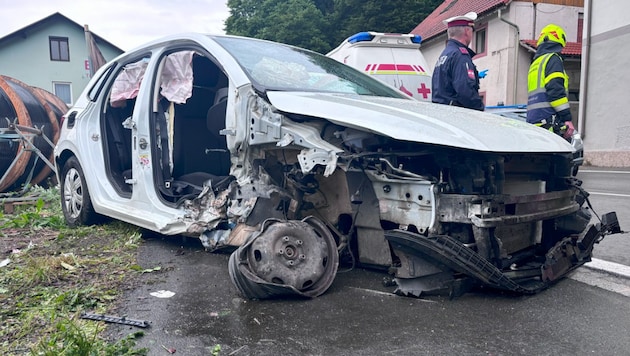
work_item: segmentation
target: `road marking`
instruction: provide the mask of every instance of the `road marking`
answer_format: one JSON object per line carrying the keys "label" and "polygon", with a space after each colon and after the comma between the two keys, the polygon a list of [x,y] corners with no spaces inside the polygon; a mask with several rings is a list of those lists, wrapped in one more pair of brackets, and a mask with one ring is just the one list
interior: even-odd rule
{"label": "road marking", "polygon": [[625,174],[630,174],[630,171],[615,171],[597,170],[586,170],[580,169],[579,173],[606,173]]}
{"label": "road marking", "polygon": [[628,278],[630,279],[630,267],[622,264],[607,261],[595,258],[591,258],[591,262],[586,263],[585,266],[593,269],[605,272],[621,277]]}
{"label": "road marking", "polygon": [[627,282],[627,279],[621,279],[602,271],[586,268],[579,268],[567,277],[579,282],[603,289],[612,292],[620,294],[627,297],[630,297],[630,287]]}
{"label": "road marking", "polygon": [[594,195],[612,196],[617,197],[630,197],[630,195],[628,194],[607,193],[601,192],[596,192],[588,191],[589,194]]}
{"label": "road marking", "polygon": [[625,265],[598,259],[592,257],[592,261],[584,264],[584,268],[580,268],[570,275],[569,278],[580,282],[594,286],[629,297],[630,297],[630,285],[628,282],[630,279],[630,267]]}

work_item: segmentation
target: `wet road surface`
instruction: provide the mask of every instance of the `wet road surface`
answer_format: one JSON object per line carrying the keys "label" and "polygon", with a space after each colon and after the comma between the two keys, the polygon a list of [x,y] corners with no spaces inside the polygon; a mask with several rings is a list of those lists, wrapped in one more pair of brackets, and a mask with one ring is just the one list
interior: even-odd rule
{"label": "wet road surface", "polygon": [[[393,287],[386,287],[381,283],[385,273],[361,269],[345,271],[341,267],[329,291],[315,299],[290,299],[255,301],[243,299],[230,280],[227,266],[229,254],[216,254],[205,252],[197,239],[157,238],[148,240],[141,245],[138,259],[143,268],[161,267],[161,271],[143,274],[143,285],[128,292],[119,314],[130,318],[148,320],[151,324],[137,346],[150,348],[149,355],[168,355],[166,348],[174,348],[177,355],[210,355],[215,345],[221,345],[220,355],[584,355],[627,355],[630,348],[630,298],[568,278],[536,296],[513,296],[491,291],[475,291],[452,300],[443,296],[431,296],[420,299],[392,295]],[[111,323],[109,329],[116,339],[140,329]],[[166,290],[176,293],[170,298],[156,298],[149,293]]]}

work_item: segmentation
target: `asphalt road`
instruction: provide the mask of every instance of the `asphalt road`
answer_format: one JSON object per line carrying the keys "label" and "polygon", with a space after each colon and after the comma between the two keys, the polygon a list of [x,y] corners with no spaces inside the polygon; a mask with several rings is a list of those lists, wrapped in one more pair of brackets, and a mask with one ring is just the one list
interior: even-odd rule
{"label": "asphalt road", "polygon": [[[606,169],[587,167],[578,172],[578,178],[583,181],[583,188],[591,194],[589,198],[595,212],[599,215],[611,211],[615,211],[617,215],[622,230],[630,232],[630,169]],[[595,246],[594,251],[594,257],[604,260],[630,266],[630,233],[607,236],[602,242]]]}
{"label": "asphalt road", "polygon": [[[215,345],[221,345],[220,355],[628,355],[630,348],[630,299],[630,281],[587,268],[580,269],[551,288],[534,296],[518,296],[489,291],[474,291],[452,300],[439,296],[431,296],[420,299],[392,295],[393,287],[384,287],[381,282],[385,274],[374,271],[358,269],[338,273],[332,286],[324,295],[311,300],[293,299],[254,301],[243,299],[230,281],[227,266],[229,254],[207,254],[196,239],[161,238],[148,240],[140,246],[139,261],[143,268],[161,267],[161,271],[143,274],[144,284],[126,294],[119,315],[151,322],[139,344],[150,349],[149,355],[169,355],[168,349],[175,349],[177,355],[210,355]],[[627,235],[608,236],[595,250],[599,258],[610,257],[621,263],[628,258]],[[614,208],[630,230],[627,205],[630,197],[592,194],[591,200],[596,211]],[[584,186],[593,191],[612,192],[614,187],[629,189],[619,176],[594,177],[595,173],[582,172],[579,177],[585,180]],[[138,329],[134,327],[112,324],[109,329],[113,337],[118,338]],[[171,298],[158,298],[150,294],[162,290],[174,292]],[[620,176],[629,180],[629,174]]]}

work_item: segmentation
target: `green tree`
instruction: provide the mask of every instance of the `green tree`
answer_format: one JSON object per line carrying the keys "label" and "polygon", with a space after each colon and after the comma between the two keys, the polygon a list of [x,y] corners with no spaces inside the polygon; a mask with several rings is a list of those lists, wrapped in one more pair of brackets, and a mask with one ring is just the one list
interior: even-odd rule
{"label": "green tree", "polygon": [[227,4],[230,10],[230,15],[226,21],[225,32],[231,34],[266,39],[298,46],[324,53],[337,46],[341,41],[357,32],[368,31],[399,33],[408,33],[438,6],[444,0],[273,0],[228,0]]}
{"label": "green tree", "polygon": [[324,16],[311,0],[228,0],[228,5],[231,14],[226,21],[226,33],[276,41],[310,49],[319,52],[325,52],[330,48],[323,31],[326,27]]}

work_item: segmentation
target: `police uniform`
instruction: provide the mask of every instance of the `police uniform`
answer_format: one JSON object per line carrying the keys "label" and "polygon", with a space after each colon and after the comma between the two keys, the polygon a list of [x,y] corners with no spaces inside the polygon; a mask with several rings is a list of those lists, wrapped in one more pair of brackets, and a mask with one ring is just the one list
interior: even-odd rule
{"label": "police uniform", "polygon": [[[435,66],[432,78],[432,102],[463,107],[479,110],[484,110],[485,106],[479,94],[479,74],[475,66],[472,61],[475,52],[465,45],[454,39],[448,39],[446,47],[439,57]],[[477,17],[476,13],[472,12],[462,16],[453,17],[443,21],[448,27],[461,26],[474,26],[474,21]]]}

